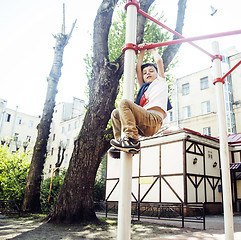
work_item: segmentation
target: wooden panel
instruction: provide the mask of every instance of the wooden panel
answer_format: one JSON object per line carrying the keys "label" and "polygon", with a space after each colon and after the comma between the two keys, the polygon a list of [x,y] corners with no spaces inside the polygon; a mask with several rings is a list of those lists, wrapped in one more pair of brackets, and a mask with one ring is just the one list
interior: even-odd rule
{"label": "wooden panel", "polygon": [[240,152],[234,152],[234,162],[241,162],[240,156]]}
{"label": "wooden panel", "polygon": [[196,176],[198,175],[193,176],[189,175],[187,179],[188,179],[187,182],[188,187],[187,188],[187,202],[190,203],[196,203],[205,202],[205,199],[204,176]]}
{"label": "wooden panel", "polygon": [[[208,147],[205,147],[205,166],[206,174],[207,176],[211,176],[220,177],[220,164],[218,151],[219,150]],[[216,164],[216,168],[215,166]]]}
{"label": "wooden panel", "polygon": [[183,142],[175,142],[173,143],[172,143],[164,145],[161,146],[161,173],[162,175],[169,174],[183,173]]}
{"label": "wooden panel", "polygon": [[153,183],[140,184],[140,200],[143,202],[159,202],[160,198],[159,200],[160,185],[160,181],[158,177],[155,177]]}
{"label": "wooden panel", "polygon": [[141,166],[140,175],[141,176],[146,176],[159,175],[159,162],[160,146],[156,146],[152,147],[148,147],[141,149],[141,163],[140,168]]}
{"label": "wooden panel", "polygon": [[221,202],[222,200],[222,195],[219,191],[218,193],[218,185],[222,184],[221,183],[221,179],[220,178],[206,177],[206,186],[207,202]]}
{"label": "wooden panel", "polygon": [[119,184],[118,180],[107,180],[106,183],[106,199],[109,201],[118,201],[119,197],[119,188],[120,184]]}
{"label": "wooden panel", "polygon": [[166,176],[162,178],[161,179],[161,202],[183,202],[184,200],[184,191],[183,180],[183,176]]}
{"label": "wooden panel", "polygon": [[241,180],[237,180],[237,198],[240,199],[241,199]]}
{"label": "wooden panel", "polygon": [[204,175],[204,169],[203,160],[203,156],[198,155],[191,153],[187,153],[186,157],[187,161],[186,159],[187,165],[187,173],[195,174]]}
{"label": "wooden panel", "polygon": [[133,178],[132,181],[132,201],[138,201],[138,197],[139,185],[139,179],[137,178]]}
{"label": "wooden panel", "polygon": [[113,159],[108,156],[107,165],[107,172],[106,177],[107,179],[112,178],[119,178],[120,174],[120,159]]}

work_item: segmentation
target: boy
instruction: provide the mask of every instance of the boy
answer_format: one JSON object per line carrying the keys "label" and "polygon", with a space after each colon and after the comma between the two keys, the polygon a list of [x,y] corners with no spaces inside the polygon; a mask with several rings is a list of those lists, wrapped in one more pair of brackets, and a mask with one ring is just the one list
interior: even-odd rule
{"label": "boy", "polygon": [[[125,99],[122,100],[119,105],[119,109],[113,110],[111,117],[114,135],[115,139],[112,139],[110,142],[113,147],[108,152],[116,152],[116,149],[131,153],[138,153],[140,149],[139,135],[146,136],[151,136],[158,132],[162,125],[163,120],[166,116],[168,97],[168,86],[165,77],[162,58],[155,49],[151,49],[147,50],[152,54],[157,65],[149,63],[142,65],[145,52],[144,48],[140,52],[136,66],[137,78],[140,89],[137,96],[136,103],[130,101]],[[121,126],[125,136],[121,139]],[[144,43],[138,46],[143,47]]]}

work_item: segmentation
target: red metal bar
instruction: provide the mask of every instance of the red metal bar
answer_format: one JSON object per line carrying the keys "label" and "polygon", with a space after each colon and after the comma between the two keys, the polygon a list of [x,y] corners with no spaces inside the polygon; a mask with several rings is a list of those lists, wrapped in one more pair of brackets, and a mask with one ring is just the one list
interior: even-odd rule
{"label": "red metal bar", "polygon": [[[182,35],[175,31],[171,29],[162,23],[152,17],[140,9],[138,9],[138,13],[142,14],[142,15],[159,25],[175,35],[181,38],[185,38]],[[198,49],[212,58],[213,58],[213,55],[208,52],[197,45],[195,43],[189,42],[189,44],[190,44]]]}
{"label": "red metal bar", "polygon": [[137,45],[136,45],[132,43],[126,43],[128,44],[124,44],[122,48],[122,53],[124,54],[127,49],[131,49],[135,50],[136,54],[138,53],[138,49]]}
{"label": "red metal bar", "polygon": [[127,10],[127,8],[129,5],[133,5],[137,7],[137,11],[140,7],[138,0],[128,0],[126,1],[125,10]]}
{"label": "red metal bar", "polygon": [[219,33],[211,34],[199,36],[187,38],[185,38],[169,41],[164,42],[160,43],[155,43],[144,46],[142,48],[138,48],[138,50],[147,49],[164,46],[176,44],[187,42],[202,40],[206,39],[222,37],[231,35],[240,34],[241,34],[241,30],[237,30],[233,31]]}
{"label": "red metal bar", "polygon": [[213,80],[213,82],[214,86],[217,82],[222,82],[224,85],[225,82],[226,81],[221,78],[217,78]]}
{"label": "red metal bar", "polygon": [[214,55],[213,59],[212,57],[212,62],[216,59],[220,59],[221,62],[222,60],[222,55]]}
{"label": "red metal bar", "polygon": [[241,64],[241,61],[239,61],[236,65],[225,74],[221,79],[223,80],[235,69]]}

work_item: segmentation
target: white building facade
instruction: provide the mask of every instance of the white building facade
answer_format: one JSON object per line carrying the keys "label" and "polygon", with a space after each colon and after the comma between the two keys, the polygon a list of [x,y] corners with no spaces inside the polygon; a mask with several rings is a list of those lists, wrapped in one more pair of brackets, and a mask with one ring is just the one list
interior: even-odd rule
{"label": "white building facade", "polygon": [[[219,136],[217,123],[215,87],[213,84],[213,73],[212,67],[210,67],[183,77],[176,80],[174,86],[174,90],[171,97],[172,101],[173,109],[168,113],[168,117],[165,121],[165,123],[191,129],[206,135],[217,137]],[[226,78],[224,86],[226,106],[227,128],[229,134],[241,133],[241,90],[240,86],[241,78],[241,67],[238,67]],[[241,53],[238,53],[233,50],[229,50],[229,55],[223,55],[222,67],[223,75],[227,73],[231,68],[241,60]]]}
{"label": "white building facade", "polygon": [[15,110],[7,108],[7,101],[0,98],[0,139],[2,145],[8,145],[11,152],[16,152],[17,150],[22,151],[27,151],[33,149],[36,140],[37,134],[37,126],[40,121],[40,116],[34,116],[19,112],[17,106]]}
{"label": "white building facade", "polygon": [[81,99],[74,98],[72,103],[60,103],[56,105],[54,111],[53,116],[47,149],[48,154],[45,162],[44,171],[44,178],[50,177],[58,168],[67,170],[74,146],[74,142],[76,139],[82,126],[85,112],[85,104],[84,100],[79,100]]}
{"label": "white building facade", "polygon": [[[64,102],[60,103],[55,106],[53,116],[47,148],[47,156],[44,167],[44,178],[50,177],[60,164],[60,169],[67,169],[68,167],[74,146],[74,142],[78,135],[83,122],[85,111],[85,101],[74,97],[73,102],[69,103]],[[1,145],[8,146],[11,152],[33,150],[36,140],[38,132],[37,127],[41,120],[41,116],[34,116],[19,112],[17,106],[15,110],[7,108],[7,101],[0,98],[0,137]]]}

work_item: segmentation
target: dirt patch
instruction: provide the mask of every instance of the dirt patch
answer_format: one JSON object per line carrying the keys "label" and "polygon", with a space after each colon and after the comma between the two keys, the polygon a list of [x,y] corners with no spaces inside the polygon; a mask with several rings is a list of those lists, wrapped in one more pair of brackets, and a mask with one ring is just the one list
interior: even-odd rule
{"label": "dirt patch", "polygon": [[[22,218],[18,219],[8,218],[0,218],[0,240],[14,239],[35,240],[43,239],[58,240],[62,239],[66,240],[85,239],[105,240],[116,239],[117,235],[117,219],[102,219],[102,224],[98,225],[84,225],[78,224],[66,225],[47,223],[42,222],[40,217],[32,217],[28,218]],[[132,237],[130,238],[134,240],[147,239],[157,239],[166,236],[170,236],[178,234],[185,234],[189,232],[193,232],[194,229],[185,229],[176,227],[166,226],[154,223],[133,222],[131,227],[131,231]]]}

